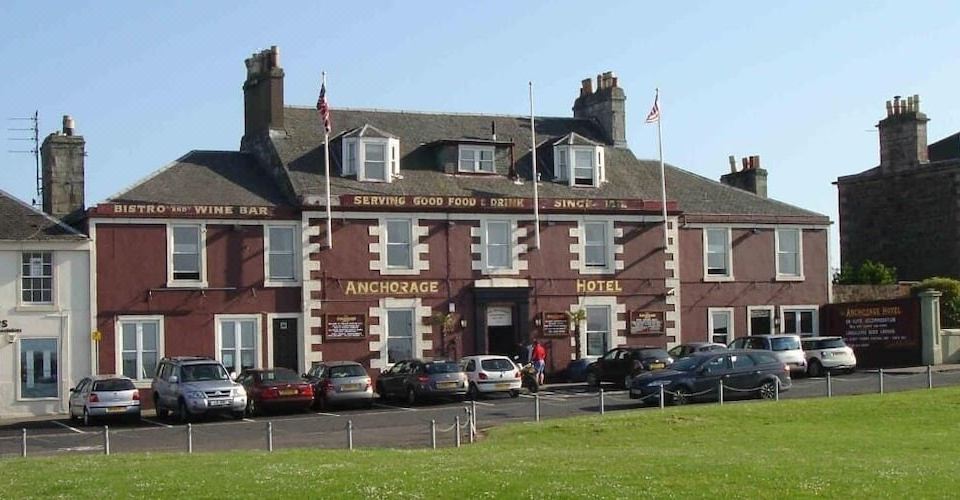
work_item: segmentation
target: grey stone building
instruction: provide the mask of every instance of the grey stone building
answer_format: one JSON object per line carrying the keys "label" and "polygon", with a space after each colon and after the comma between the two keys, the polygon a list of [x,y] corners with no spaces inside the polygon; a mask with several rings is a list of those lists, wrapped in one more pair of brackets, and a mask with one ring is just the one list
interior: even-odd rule
{"label": "grey stone building", "polygon": [[880,165],[856,174],[839,177],[834,184],[838,187],[841,260],[843,264],[858,265],[867,259],[896,267],[898,278],[902,280],[919,280],[933,276],[960,277],[960,134],[954,134],[928,146],[926,125],[929,120],[919,107],[919,96],[902,99],[898,96],[886,103],[886,117],[877,124],[879,131]]}

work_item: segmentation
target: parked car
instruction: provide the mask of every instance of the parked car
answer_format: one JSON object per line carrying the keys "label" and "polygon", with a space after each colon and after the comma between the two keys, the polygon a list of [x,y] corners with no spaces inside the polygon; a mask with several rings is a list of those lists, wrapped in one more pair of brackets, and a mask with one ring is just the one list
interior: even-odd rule
{"label": "parked car", "polygon": [[691,342],[678,345],[670,349],[667,353],[676,360],[680,358],[685,357],[697,352],[704,352],[727,349],[726,345],[720,343],[708,342]]}
{"label": "parked car", "polygon": [[586,380],[590,365],[598,360],[600,356],[586,356],[582,358],[570,361],[563,373],[564,375],[564,379],[568,382],[585,382]]}
{"label": "parked car", "polygon": [[768,399],[775,398],[778,390],[777,385],[779,379],[779,392],[791,388],[790,369],[771,352],[762,350],[717,350],[696,353],[676,361],[668,369],[643,373],[634,379],[630,389],[630,397],[634,399],[644,398],[644,403],[658,403],[662,385],[666,399],[676,404],[685,404],[694,400],[717,400],[719,396],[719,385],[722,379],[725,388],[724,399],[731,399],[746,396],[752,396]]}
{"label": "parked car", "polygon": [[90,425],[95,418],[116,417],[137,422],[141,417],[141,409],[140,392],[129,377],[115,375],[98,375],[82,379],[74,388],[70,389],[71,394],[69,400],[69,415],[71,419],[82,418],[83,425]]}
{"label": "parked car", "polygon": [[629,388],[634,377],[642,372],[662,369],[670,365],[674,361],[664,349],[657,347],[617,347],[609,351],[588,367],[588,372],[586,377],[587,385],[591,387],[599,387],[604,381],[621,385],[625,388]]}
{"label": "parked car", "polygon": [[353,361],[332,361],[318,364],[311,368],[303,377],[313,386],[315,403],[318,408],[325,409],[331,406],[352,404],[371,408],[374,402],[374,394],[370,376],[361,364]]}
{"label": "parked car", "polygon": [[733,349],[751,349],[772,351],[783,363],[787,364],[792,374],[801,375],[806,374],[806,360],[800,342],[800,336],[793,334],[774,334],[772,335],[760,335],[741,337],[734,340],[728,346]]}
{"label": "parked car", "polygon": [[377,381],[376,390],[381,398],[388,399],[392,397],[405,399],[409,404],[414,404],[421,399],[440,397],[451,397],[459,399],[464,399],[468,389],[468,382],[467,377],[458,364],[452,361],[426,361],[418,359],[411,359],[398,362],[389,369],[381,374]]}
{"label": "parked car", "polygon": [[287,368],[274,368],[272,369],[255,369],[243,371],[237,380],[242,385],[247,395],[246,414],[251,415],[256,415],[266,410],[289,409],[303,411],[310,409],[314,403],[314,390],[312,385],[301,377],[294,371]]}
{"label": "parked car", "polygon": [[852,349],[846,345],[843,338],[838,336],[816,337],[802,338],[801,343],[807,362],[807,374],[812,377],[822,376],[827,371],[840,371],[853,372],[856,367],[857,359]]}
{"label": "parked car", "polygon": [[497,355],[476,355],[464,357],[460,361],[460,367],[466,374],[468,381],[468,398],[473,399],[479,398],[481,394],[488,394],[498,392],[508,393],[512,397],[519,397],[521,385],[521,375],[520,370],[509,357]]}
{"label": "parked car", "polygon": [[164,418],[171,412],[175,412],[184,423],[198,415],[213,413],[223,413],[230,414],[237,418],[243,418],[247,403],[246,393],[242,385],[238,384],[219,361],[205,357],[194,357],[174,357],[161,359],[151,386],[157,417]]}

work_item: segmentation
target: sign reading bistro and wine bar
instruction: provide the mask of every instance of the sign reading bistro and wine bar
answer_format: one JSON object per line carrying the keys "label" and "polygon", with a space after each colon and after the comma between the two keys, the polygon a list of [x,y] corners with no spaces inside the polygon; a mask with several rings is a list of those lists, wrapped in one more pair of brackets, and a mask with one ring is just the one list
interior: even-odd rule
{"label": "sign reading bistro and wine bar", "polygon": [[567,313],[561,312],[543,312],[541,320],[542,324],[542,333],[546,336],[565,336],[569,335],[569,323]]}
{"label": "sign reading bistro and wine bar", "polygon": [[[340,203],[341,207],[383,209],[396,208],[428,210],[533,210],[533,199],[525,198],[497,197],[445,196],[369,195],[340,195]],[[563,198],[540,198],[539,208],[546,210],[611,211],[660,211],[663,204],[658,200],[614,199]],[[676,201],[668,201],[667,206],[668,210],[676,210]]]}
{"label": "sign reading bistro and wine bar", "polygon": [[209,205],[198,204],[190,205],[143,203],[104,203],[97,206],[95,210],[97,215],[104,216],[143,217],[170,217],[203,218],[266,218],[275,216],[275,207],[259,206]]}
{"label": "sign reading bistro and wine bar", "polygon": [[357,339],[364,338],[366,334],[366,317],[362,314],[327,314],[326,319],[325,337],[327,340],[348,339]]}
{"label": "sign reading bistro and wine bar", "polygon": [[665,333],[664,327],[663,312],[630,311],[630,334],[635,335],[661,335]]}

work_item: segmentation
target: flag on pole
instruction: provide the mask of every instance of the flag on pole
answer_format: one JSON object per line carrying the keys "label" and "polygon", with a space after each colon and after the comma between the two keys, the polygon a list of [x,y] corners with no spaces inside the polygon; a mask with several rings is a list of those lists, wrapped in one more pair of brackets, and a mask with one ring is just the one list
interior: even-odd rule
{"label": "flag on pole", "polygon": [[316,107],[321,118],[325,132],[329,133],[332,129],[330,117],[329,106],[326,98],[325,83],[323,83],[321,88]]}
{"label": "flag on pole", "polygon": [[646,123],[654,123],[659,122],[660,118],[659,97],[659,92],[657,91],[654,104],[651,110],[646,118]]}

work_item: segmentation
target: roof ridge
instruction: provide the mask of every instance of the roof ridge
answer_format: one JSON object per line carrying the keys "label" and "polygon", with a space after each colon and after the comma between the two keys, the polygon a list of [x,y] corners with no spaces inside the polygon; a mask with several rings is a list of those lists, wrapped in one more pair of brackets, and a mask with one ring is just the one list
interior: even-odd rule
{"label": "roof ridge", "polygon": [[[58,219],[30,205],[2,189],[0,189],[0,196],[3,196],[20,205],[36,215],[38,215],[57,225],[75,235],[83,236],[85,239],[88,236]],[[33,234],[35,235],[40,232],[40,228]]]}
{"label": "roof ridge", "polygon": [[[407,114],[450,116],[498,117],[501,118],[512,118],[529,119],[529,115],[516,115],[492,113],[458,112],[423,111],[417,110],[403,110],[376,108],[361,108],[342,107],[338,108],[331,108],[332,111],[372,112],[384,113]],[[593,122],[588,118],[581,118],[565,116],[539,116],[535,115],[534,119],[560,119]],[[289,105],[285,105],[284,108],[315,111],[315,107],[309,106]]]}
{"label": "roof ridge", "polygon": [[202,153],[234,153],[244,155],[248,155],[248,153],[241,151],[215,150],[193,149],[158,169],[143,177],[110,196],[106,197],[105,201],[114,201],[121,195],[127,193],[153,179],[174,166],[180,164],[182,160],[193,154]]}

